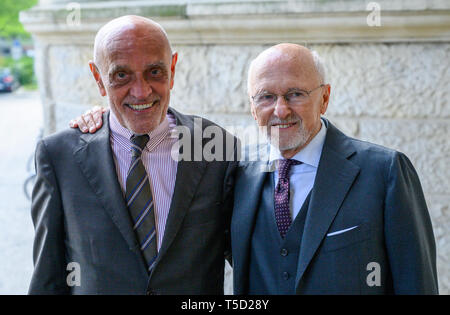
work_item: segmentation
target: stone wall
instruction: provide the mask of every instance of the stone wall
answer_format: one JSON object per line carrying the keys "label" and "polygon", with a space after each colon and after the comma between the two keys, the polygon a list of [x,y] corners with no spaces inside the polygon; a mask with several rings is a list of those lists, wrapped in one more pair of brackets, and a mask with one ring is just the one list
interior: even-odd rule
{"label": "stone wall", "polygon": [[[326,116],[349,135],[396,149],[406,154],[415,166],[421,180],[432,219],[438,250],[438,269],[441,292],[450,294],[450,139],[450,58],[450,43],[401,43],[395,44],[314,44],[309,46],[320,53],[326,64],[327,76],[331,85],[331,99]],[[254,123],[250,115],[236,114],[250,112],[246,92],[246,71],[250,61],[267,46],[252,46],[242,47],[217,45],[213,46],[185,46],[179,48],[180,56],[173,96],[173,104],[184,111],[203,115],[221,123],[225,126],[232,126],[238,120],[250,124]]]}
{"label": "stone wall", "polygon": [[[65,1],[48,1],[22,15],[22,21],[34,35],[37,46],[37,72],[44,109],[46,134],[66,128],[69,120],[96,104],[104,104],[90,75],[87,63],[92,57],[92,44],[96,30],[109,19],[125,14],[139,14],[154,18],[164,26],[174,47],[180,54],[171,98],[172,106],[183,112],[198,114],[210,118],[224,126],[255,124],[250,116],[246,88],[246,74],[249,63],[263,49],[279,42],[294,42],[306,45],[318,51],[324,60],[331,88],[331,99],[326,116],[349,135],[397,149],[407,154],[415,166],[421,180],[433,222],[438,251],[438,267],[440,291],[444,294],[450,294],[450,136],[450,4],[445,1],[379,1],[381,16],[381,27],[370,27],[367,23],[368,12],[365,1],[172,1],[168,4],[156,1],[133,1],[131,5],[121,7],[115,2],[81,1],[81,23],[75,27],[67,25],[67,10]],[[227,292],[230,293],[230,273],[228,269]]]}

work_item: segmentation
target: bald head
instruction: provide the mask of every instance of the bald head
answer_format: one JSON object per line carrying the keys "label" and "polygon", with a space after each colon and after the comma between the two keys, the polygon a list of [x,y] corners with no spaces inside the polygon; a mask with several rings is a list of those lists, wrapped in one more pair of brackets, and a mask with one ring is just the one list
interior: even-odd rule
{"label": "bald head", "polygon": [[113,20],[102,27],[96,35],[94,49],[94,61],[89,62],[90,69],[98,86],[100,95],[108,97],[108,102],[111,108],[111,112],[115,115],[120,124],[135,134],[149,133],[162,123],[166,116],[170,101],[170,92],[174,85],[175,67],[177,62],[178,54],[172,51],[166,34],[160,25],[149,19],[138,16],[125,16]]}
{"label": "bald head", "polygon": [[94,62],[101,70],[108,51],[117,42],[123,40],[131,41],[140,40],[138,41],[147,40],[153,41],[167,51],[167,58],[170,58],[172,54],[172,50],[166,33],[161,25],[147,18],[139,16],[129,15],[127,16],[123,16],[110,21],[101,28],[96,35],[94,46]]}
{"label": "bald head", "polygon": [[270,142],[279,149],[284,158],[290,158],[305,147],[321,129],[321,115],[325,114],[328,105],[331,85],[325,84],[323,67],[317,54],[300,45],[286,43],[271,47],[259,54],[251,63],[248,76],[248,94],[250,98],[251,112],[258,125],[267,127],[266,131]]}
{"label": "bald head", "polygon": [[271,68],[279,66],[281,64],[290,64],[301,67],[301,71],[312,81],[319,84],[325,83],[325,73],[323,63],[317,53],[303,46],[289,43],[282,43],[269,48],[260,53],[251,63],[248,72],[248,92],[251,97],[253,88],[257,75],[263,70],[269,72]]}

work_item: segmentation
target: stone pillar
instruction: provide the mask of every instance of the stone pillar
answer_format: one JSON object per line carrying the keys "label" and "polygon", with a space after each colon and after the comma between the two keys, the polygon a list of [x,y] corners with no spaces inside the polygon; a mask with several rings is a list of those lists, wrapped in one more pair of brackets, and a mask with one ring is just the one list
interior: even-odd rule
{"label": "stone pillar", "polygon": [[369,6],[363,1],[282,1],[233,0],[149,1],[135,1],[124,3],[116,1],[79,1],[79,24],[68,1],[56,0],[41,0],[38,6],[21,14],[21,20],[35,38],[38,82],[44,106],[46,134],[66,128],[69,120],[96,104],[104,104],[89,73],[88,62],[92,55],[93,42],[96,31],[106,22],[121,15],[134,14],[149,17],[162,24],[179,56],[173,92],[171,98],[172,106],[186,113],[201,114],[225,126],[254,124],[249,112],[246,90],[246,72],[250,61],[263,49],[279,42],[292,42],[302,44],[317,50],[325,61],[327,74],[331,85],[331,98],[327,116],[348,134],[402,151],[410,157],[420,176],[434,225],[438,248],[438,268],[441,293],[450,294],[450,171],[448,164],[450,153],[450,94],[450,3],[444,0],[378,1]]}

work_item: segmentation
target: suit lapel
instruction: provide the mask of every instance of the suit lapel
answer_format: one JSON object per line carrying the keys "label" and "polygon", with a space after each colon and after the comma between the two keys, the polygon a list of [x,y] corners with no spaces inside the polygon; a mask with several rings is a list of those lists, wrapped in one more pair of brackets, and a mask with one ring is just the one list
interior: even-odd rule
{"label": "suit lapel", "polygon": [[235,282],[234,293],[241,294],[246,292],[248,284],[248,277],[249,259],[251,240],[262,189],[267,176],[270,174],[269,169],[268,157],[265,151],[266,147],[262,150],[258,150],[257,156],[250,156],[251,162],[247,161],[241,162],[236,177],[234,200],[233,216],[231,228],[232,242],[233,269],[235,273],[234,279],[241,279],[239,283]]}
{"label": "suit lapel", "polygon": [[[198,185],[206,169],[207,165],[206,161],[193,161],[193,155],[191,161],[179,161],[177,165],[176,181],[170,207],[162,243],[156,263],[156,266],[163,258],[176,236],[180,228],[181,224],[195,194]],[[168,110],[175,116],[177,126],[186,126],[190,131],[192,148],[194,148],[194,121],[187,116],[181,114],[172,109]],[[195,128],[199,128],[202,126],[198,126]]]}
{"label": "suit lapel", "polygon": [[360,168],[347,159],[356,152],[347,137],[343,134],[330,123],[325,121],[328,129],[313,189],[312,188],[311,199],[305,224],[304,231],[300,248],[300,254],[297,268],[296,283],[298,285],[308,265],[311,261],[317,249],[324,238],[329,228],[351,186],[359,172]]}
{"label": "suit lapel", "polygon": [[82,134],[80,145],[74,151],[74,155],[84,175],[106,211],[110,216],[131,249],[136,250],[138,246],[132,227],[131,222],[120,185],[118,181],[110,143],[109,119],[109,113],[103,115],[104,126],[94,134]]}
{"label": "suit lapel", "polygon": [[[237,223],[234,228],[235,230],[233,235],[238,235],[238,241],[244,250],[249,248],[250,241],[253,228],[253,224],[259,203],[259,201],[261,194],[261,190],[268,173],[261,171],[261,162],[250,162],[244,166],[240,166],[242,170],[235,188],[235,201],[233,213],[234,221]],[[246,250],[243,253],[249,252]]]}
{"label": "suit lapel", "polygon": [[[140,254],[140,249],[133,231],[131,222],[120,185],[118,181],[110,143],[109,114],[103,116],[104,127],[94,134],[81,134],[81,143],[74,151],[75,158],[93,190],[116,225],[131,249],[138,253],[145,269],[145,262]],[[156,264],[162,259],[176,236],[200,181],[206,169],[207,163],[203,161],[179,161],[177,167],[176,181],[162,244],[158,256]],[[193,120],[173,110],[169,109],[176,117],[177,125],[182,125],[188,127],[192,135],[194,135],[194,124]]]}

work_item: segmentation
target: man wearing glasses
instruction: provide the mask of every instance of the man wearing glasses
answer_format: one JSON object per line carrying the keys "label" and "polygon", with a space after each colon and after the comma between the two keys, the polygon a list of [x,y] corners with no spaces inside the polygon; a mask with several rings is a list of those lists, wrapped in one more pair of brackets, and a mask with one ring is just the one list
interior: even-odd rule
{"label": "man wearing glasses", "polygon": [[266,128],[270,146],[267,160],[242,162],[237,171],[231,231],[235,294],[437,294],[436,260],[435,244],[431,223],[419,180],[412,165],[406,156],[393,150],[347,137],[322,116],[326,112],[330,95],[330,85],[326,83],[324,67],[317,54],[304,47],[292,44],[280,44],[263,51],[251,64],[248,77],[248,92],[251,104],[251,112],[258,125]]}
{"label": "man wearing glasses", "polygon": [[[251,64],[248,77],[248,90],[252,115],[259,126],[265,128],[270,145],[254,150],[259,158],[241,162],[236,174],[233,215],[231,227],[234,287],[234,294],[437,294],[436,251],[432,226],[419,179],[409,159],[402,153],[373,144],[348,137],[322,116],[327,110],[331,89],[326,80],[323,64],[317,54],[304,47],[293,44],[280,44],[263,51]],[[84,119],[78,118],[79,128],[86,127],[85,120],[91,125],[98,123],[90,114]]]}

